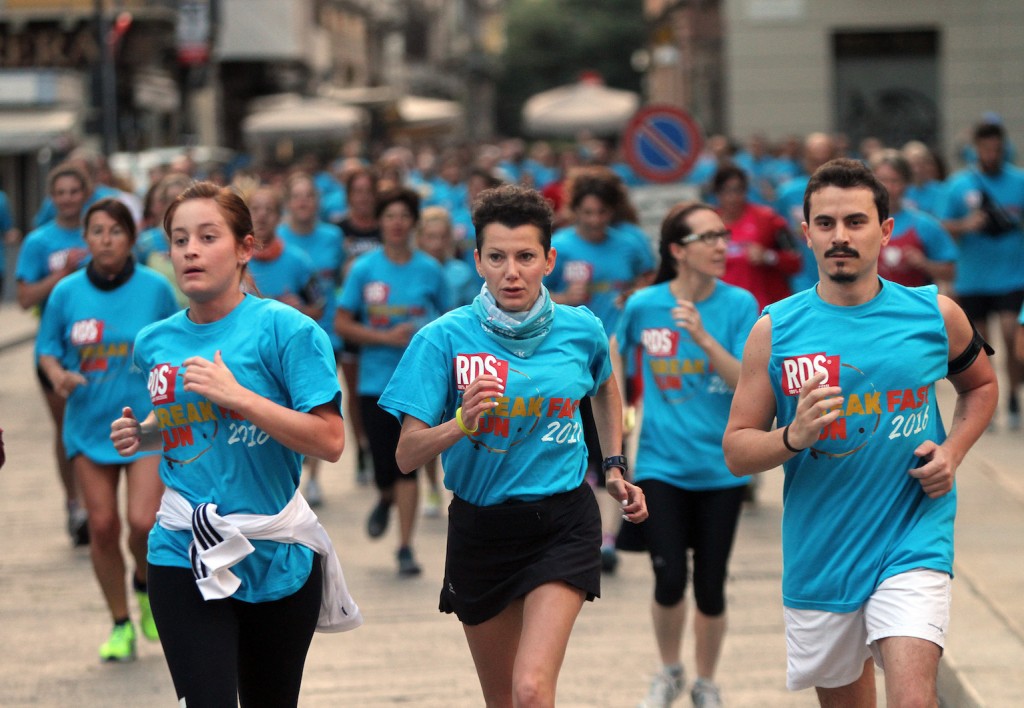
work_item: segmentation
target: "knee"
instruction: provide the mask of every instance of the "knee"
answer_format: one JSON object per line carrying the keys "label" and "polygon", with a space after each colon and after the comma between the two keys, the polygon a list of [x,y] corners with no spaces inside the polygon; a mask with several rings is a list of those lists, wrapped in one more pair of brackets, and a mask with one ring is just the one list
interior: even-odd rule
{"label": "knee", "polygon": [[152,529],[155,522],[155,515],[151,514],[130,514],[127,520],[130,537],[134,539],[141,539],[145,540]]}
{"label": "knee", "polygon": [[659,605],[667,607],[676,605],[682,600],[686,589],[686,568],[682,566],[671,567],[667,566],[655,567],[655,600]]}
{"label": "knee", "polygon": [[118,517],[113,514],[102,514],[90,513],[88,521],[90,536],[90,544],[94,549],[106,551],[119,547],[120,541],[121,526]]}
{"label": "knee", "polygon": [[525,708],[546,708],[554,705],[554,684],[545,676],[536,672],[529,672],[522,675],[515,677],[513,686],[514,704]]}

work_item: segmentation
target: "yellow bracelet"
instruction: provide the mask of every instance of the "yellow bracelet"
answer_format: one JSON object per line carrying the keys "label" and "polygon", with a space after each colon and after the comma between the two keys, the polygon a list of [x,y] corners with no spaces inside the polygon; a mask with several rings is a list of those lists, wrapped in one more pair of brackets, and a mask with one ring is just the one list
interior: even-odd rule
{"label": "yellow bracelet", "polygon": [[468,436],[471,436],[477,433],[479,429],[479,424],[476,428],[470,429],[466,426],[462,418],[462,409],[461,406],[456,409],[455,419],[459,427],[464,434]]}

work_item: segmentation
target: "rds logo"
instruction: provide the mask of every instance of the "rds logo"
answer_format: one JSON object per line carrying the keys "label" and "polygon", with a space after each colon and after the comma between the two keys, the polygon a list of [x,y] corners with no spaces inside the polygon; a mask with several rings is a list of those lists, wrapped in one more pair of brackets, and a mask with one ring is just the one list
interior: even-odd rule
{"label": "rds logo", "polygon": [[165,363],[154,366],[149,373],[148,386],[152,404],[157,405],[175,402],[175,384],[179,367]]}

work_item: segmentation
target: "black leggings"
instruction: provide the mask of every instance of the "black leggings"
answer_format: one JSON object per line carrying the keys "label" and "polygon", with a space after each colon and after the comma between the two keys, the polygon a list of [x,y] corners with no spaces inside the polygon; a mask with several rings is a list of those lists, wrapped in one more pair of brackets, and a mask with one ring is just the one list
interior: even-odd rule
{"label": "black leggings", "polygon": [[725,611],[724,588],[730,555],[743,498],[744,486],[704,491],[688,491],[658,480],[645,480],[638,483],[645,493],[649,515],[644,527],[655,576],[655,600],[660,606],[675,606],[684,597],[688,572],[687,549],[693,549],[693,592],[696,605],[702,614],[714,618]]}
{"label": "black leggings", "polygon": [[397,481],[416,479],[417,469],[407,475],[403,475],[397,464],[395,455],[401,431],[401,426],[396,418],[382,409],[377,404],[379,396],[359,396],[363,425],[369,444],[374,467],[375,484],[379,490],[390,490]]}
{"label": "black leggings", "polygon": [[319,556],[314,555],[311,572],[306,584],[292,595],[270,602],[250,603],[230,598],[207,601],[202,598],[190,569],[150,565],[148,571],[149,594],[164,653],[179,701],[184,698],[189,708],[237,708],[263,707],[272,708],[297,705],[305,659],[318,619],[322,590],[322,570]]}

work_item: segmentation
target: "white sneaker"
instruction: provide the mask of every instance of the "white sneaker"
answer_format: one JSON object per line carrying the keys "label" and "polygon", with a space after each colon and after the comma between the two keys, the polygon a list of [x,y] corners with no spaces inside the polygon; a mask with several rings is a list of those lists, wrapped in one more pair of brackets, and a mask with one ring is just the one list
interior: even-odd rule
{"label": "white sneaker", "polygon": [[313,508],[320,507],[323,503],[323,493],[317,480],[312,478],[307,481],[304,496],[309,506]]}
{"label": "white sneaker", "polygon": [[703,678],[698,678],[695,682],[691,690],[691,698],[695,708],[721,708],[722,704],[717,685],[711,681]]}
{"label": "white sneaker", "polygon": [[667,708],[682,694],[685,683],[683,672],[676,674],[664,669],[654,675],[651,681],[647,697],[638,704],[638,708]]}

